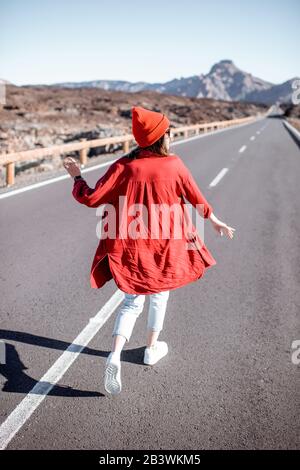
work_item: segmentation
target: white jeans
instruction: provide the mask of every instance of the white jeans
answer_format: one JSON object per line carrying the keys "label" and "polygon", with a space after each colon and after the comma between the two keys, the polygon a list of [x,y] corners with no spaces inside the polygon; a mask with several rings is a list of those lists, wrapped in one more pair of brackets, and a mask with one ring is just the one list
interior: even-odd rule
{"label": "white jeans", "polygon": [[117,334],[122,335],[129,341],[136,321],[143,310],[145,299],[145,295],[150,295],[150,300],[148,314],[147,328],[153,331],[161,331],[163,327],[164,319],[166,311],[167,303],[169,296],[169,291],[162,291],[164,292],[149,294],[133,294],[125,293],[125,297],[121,306],[120,307],[116,318],[112,336]]}

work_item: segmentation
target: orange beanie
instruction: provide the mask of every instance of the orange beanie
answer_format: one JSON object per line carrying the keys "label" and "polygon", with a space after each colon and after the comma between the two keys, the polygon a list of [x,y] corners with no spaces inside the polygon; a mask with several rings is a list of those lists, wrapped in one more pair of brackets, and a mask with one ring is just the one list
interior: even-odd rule
{"label": "orange beanie", "polygon": [[151,111],[139,106],[134,106],[136,107],[132,107],[132,132],[136,141],[140,147],[146,147],[151,145],[159,139],[165,132],[170,126],[170,122],[167,117],[163,114],[158,112]]}

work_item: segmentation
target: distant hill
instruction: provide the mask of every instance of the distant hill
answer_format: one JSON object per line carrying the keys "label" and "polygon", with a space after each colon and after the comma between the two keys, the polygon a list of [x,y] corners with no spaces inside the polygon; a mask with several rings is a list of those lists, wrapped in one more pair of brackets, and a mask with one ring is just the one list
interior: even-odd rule
{"label": "distant hill", "polygon": [[292,82],[298,77],[295,77],[281,84],[274,84],[256,77],[251,74],[240,69],[230,60],[222,60],[211,67],[210,71],[206,74],[195,75],[190,77],[176,79],[163,83],[133,82],[113,80],[99,80],[79,82],[72,82],[56,83],[50,86],[74,88],[84,87],[135,93],[136,92],[149,90],[161,93],[185,97],[206,98],[212,98],[218,100],[239,101],[263,103],[269,105],[277,103],[287,103],[291,102],[292,88]]}

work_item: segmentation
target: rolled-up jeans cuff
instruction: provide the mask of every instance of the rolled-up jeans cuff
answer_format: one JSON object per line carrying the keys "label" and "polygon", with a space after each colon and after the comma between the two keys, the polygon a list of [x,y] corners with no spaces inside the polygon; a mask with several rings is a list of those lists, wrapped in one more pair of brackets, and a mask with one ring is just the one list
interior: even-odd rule
{"label": "rolled-up jeans cuff", "polygon": [[[143,309],[145,299],[145,295],[128,294],[126,293],[123,303],[116,318],[112,336],[119,334],[124,336],[129,343],[129,341],[136,321]],[[147,329],[158,332],[162,330],[164,321],[168,298],[169,298],[169,291],[162,291],[164,292],[149,294],[150,300],[148,314]]]}

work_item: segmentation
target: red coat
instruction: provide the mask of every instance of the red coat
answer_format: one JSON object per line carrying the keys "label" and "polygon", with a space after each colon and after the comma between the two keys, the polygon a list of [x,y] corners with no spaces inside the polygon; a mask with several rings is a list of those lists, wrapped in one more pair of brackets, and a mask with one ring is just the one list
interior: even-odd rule
{"label": "red coat", "polygon": [[[90,284],[92,288],[99,288],[113,278],[119,289],[127,293],[148,294],[174,289],[196,280],[203,276],[206,269],[217,263],[196,231],[196,242],[198,249],[186,249],[188,239],[183,233],[182,239],[170,237],[145,238],[120,237],[120,226],[117,221],[116,228],[116,236],[109,238],[101,238],[92,263],[90,274]],[[127,206],[125,219],[129,225],[138,214],[134,216],[128,215],[128,208],[133,204],[142,204],[150,210],[150,203],[171,205],[180,202],[179,207],[183,215],[184,196],[195,208],[197,204],[203,204],[202,217],[208,218],[213,209],[202,194],[189,170],[184,164],[180,157],[171,153],[167,157],[152,153],[147,150],[143,150],[135,160],[124,156],[113,162],[106,172],[97,182],[94,189],[90,188],[84,179],[75,181],[72,192],[75,199],[80,203],[93,208],[110,203],[115,207],[117,215],[120,207],[119,196],[126,196]],[[192,230],[196,229],[192,223]],[[191,219],[188,213],[186,218]],[[103,213],[103,218],[108,214]]]}

